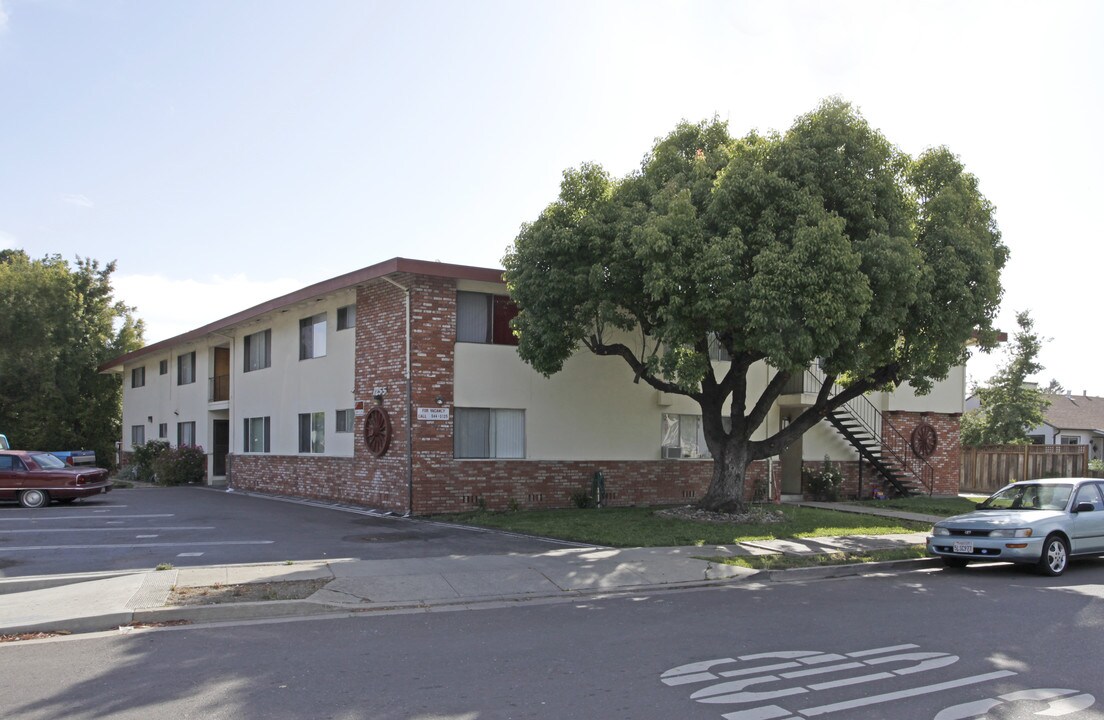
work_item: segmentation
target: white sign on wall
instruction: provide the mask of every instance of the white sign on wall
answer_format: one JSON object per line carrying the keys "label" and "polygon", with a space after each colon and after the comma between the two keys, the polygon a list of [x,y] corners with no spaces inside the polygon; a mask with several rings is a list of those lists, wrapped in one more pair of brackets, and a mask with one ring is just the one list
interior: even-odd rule
{"label": "white sign on wall", "polygon": [[417,408],[417,417],[419,420],[434,421],[441,421],[448,420],[450,416],[450,409],[446,407],[441,408]]}

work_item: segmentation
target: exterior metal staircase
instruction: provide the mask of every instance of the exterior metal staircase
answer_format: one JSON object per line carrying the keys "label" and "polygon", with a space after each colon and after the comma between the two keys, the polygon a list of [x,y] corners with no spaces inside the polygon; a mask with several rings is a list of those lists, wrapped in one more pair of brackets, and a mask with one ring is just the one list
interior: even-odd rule
{"label": "exterior metal staircase", "polygon": [[[865,395],[859,395],[824,417],[858,452],[893,491],[902,496],[932,495],[934,483],[934,468],[925,460],[915,455],[908,438],[887,418],[883,415]],[[807,369],[802,379],[802,393],[818,393],[827,377],[818,367]],[[833,396],[844,389],[837,384],[830,390]]]}

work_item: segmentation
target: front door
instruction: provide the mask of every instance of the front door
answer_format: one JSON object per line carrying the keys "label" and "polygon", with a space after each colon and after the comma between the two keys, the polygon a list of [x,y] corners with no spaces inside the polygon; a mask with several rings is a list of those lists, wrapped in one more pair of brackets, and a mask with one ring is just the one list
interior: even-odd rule
{"label": "front door", "polygon": [[212,475],[218,477],[224,477],[226,474],[226,460],[229,449],[229,420],[213,420],[212,435],[212,450],[213,462]]}

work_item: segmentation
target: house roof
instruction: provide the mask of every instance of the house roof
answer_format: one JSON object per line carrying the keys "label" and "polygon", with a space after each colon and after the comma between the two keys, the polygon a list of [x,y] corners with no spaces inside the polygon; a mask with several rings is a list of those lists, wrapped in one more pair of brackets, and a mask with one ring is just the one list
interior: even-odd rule
{"label": "house roof", "polygon": [[320,282],[263,303],[176,336],[146,346],[140,349],[117,357],[99,366],[99,372],[121,372],[125,364],[140,358],[223,331],[263,315],[303,302],[309,301],[389,275],[400,273],[498,283],[503,283],[503,270],[408,259],[396,257],[389,260]]}
{"label": "house roof", "polygon": [[1045,410],[1046,422],[1058,430],[1086,430],[1104,432],[1104,398],[1092,396],[1068,394],[1064,395],[1048,395],[1052,404]]}

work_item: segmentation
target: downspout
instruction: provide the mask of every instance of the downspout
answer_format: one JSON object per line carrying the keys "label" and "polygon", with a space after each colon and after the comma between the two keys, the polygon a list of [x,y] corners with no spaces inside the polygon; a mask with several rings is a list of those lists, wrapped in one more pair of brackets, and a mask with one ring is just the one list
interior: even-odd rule
{"label": "downspout", "polygon": [[413,463],[412,440],[412,385],[411,362],[411,298],[410,289],[383,275],[382,279],[404,292],[405,304],[405,322],[406,326],[405,339],[406,411],[407,467],[407,483],[408,497],[407,510],[403,517],[412,516],[413,494]]}

